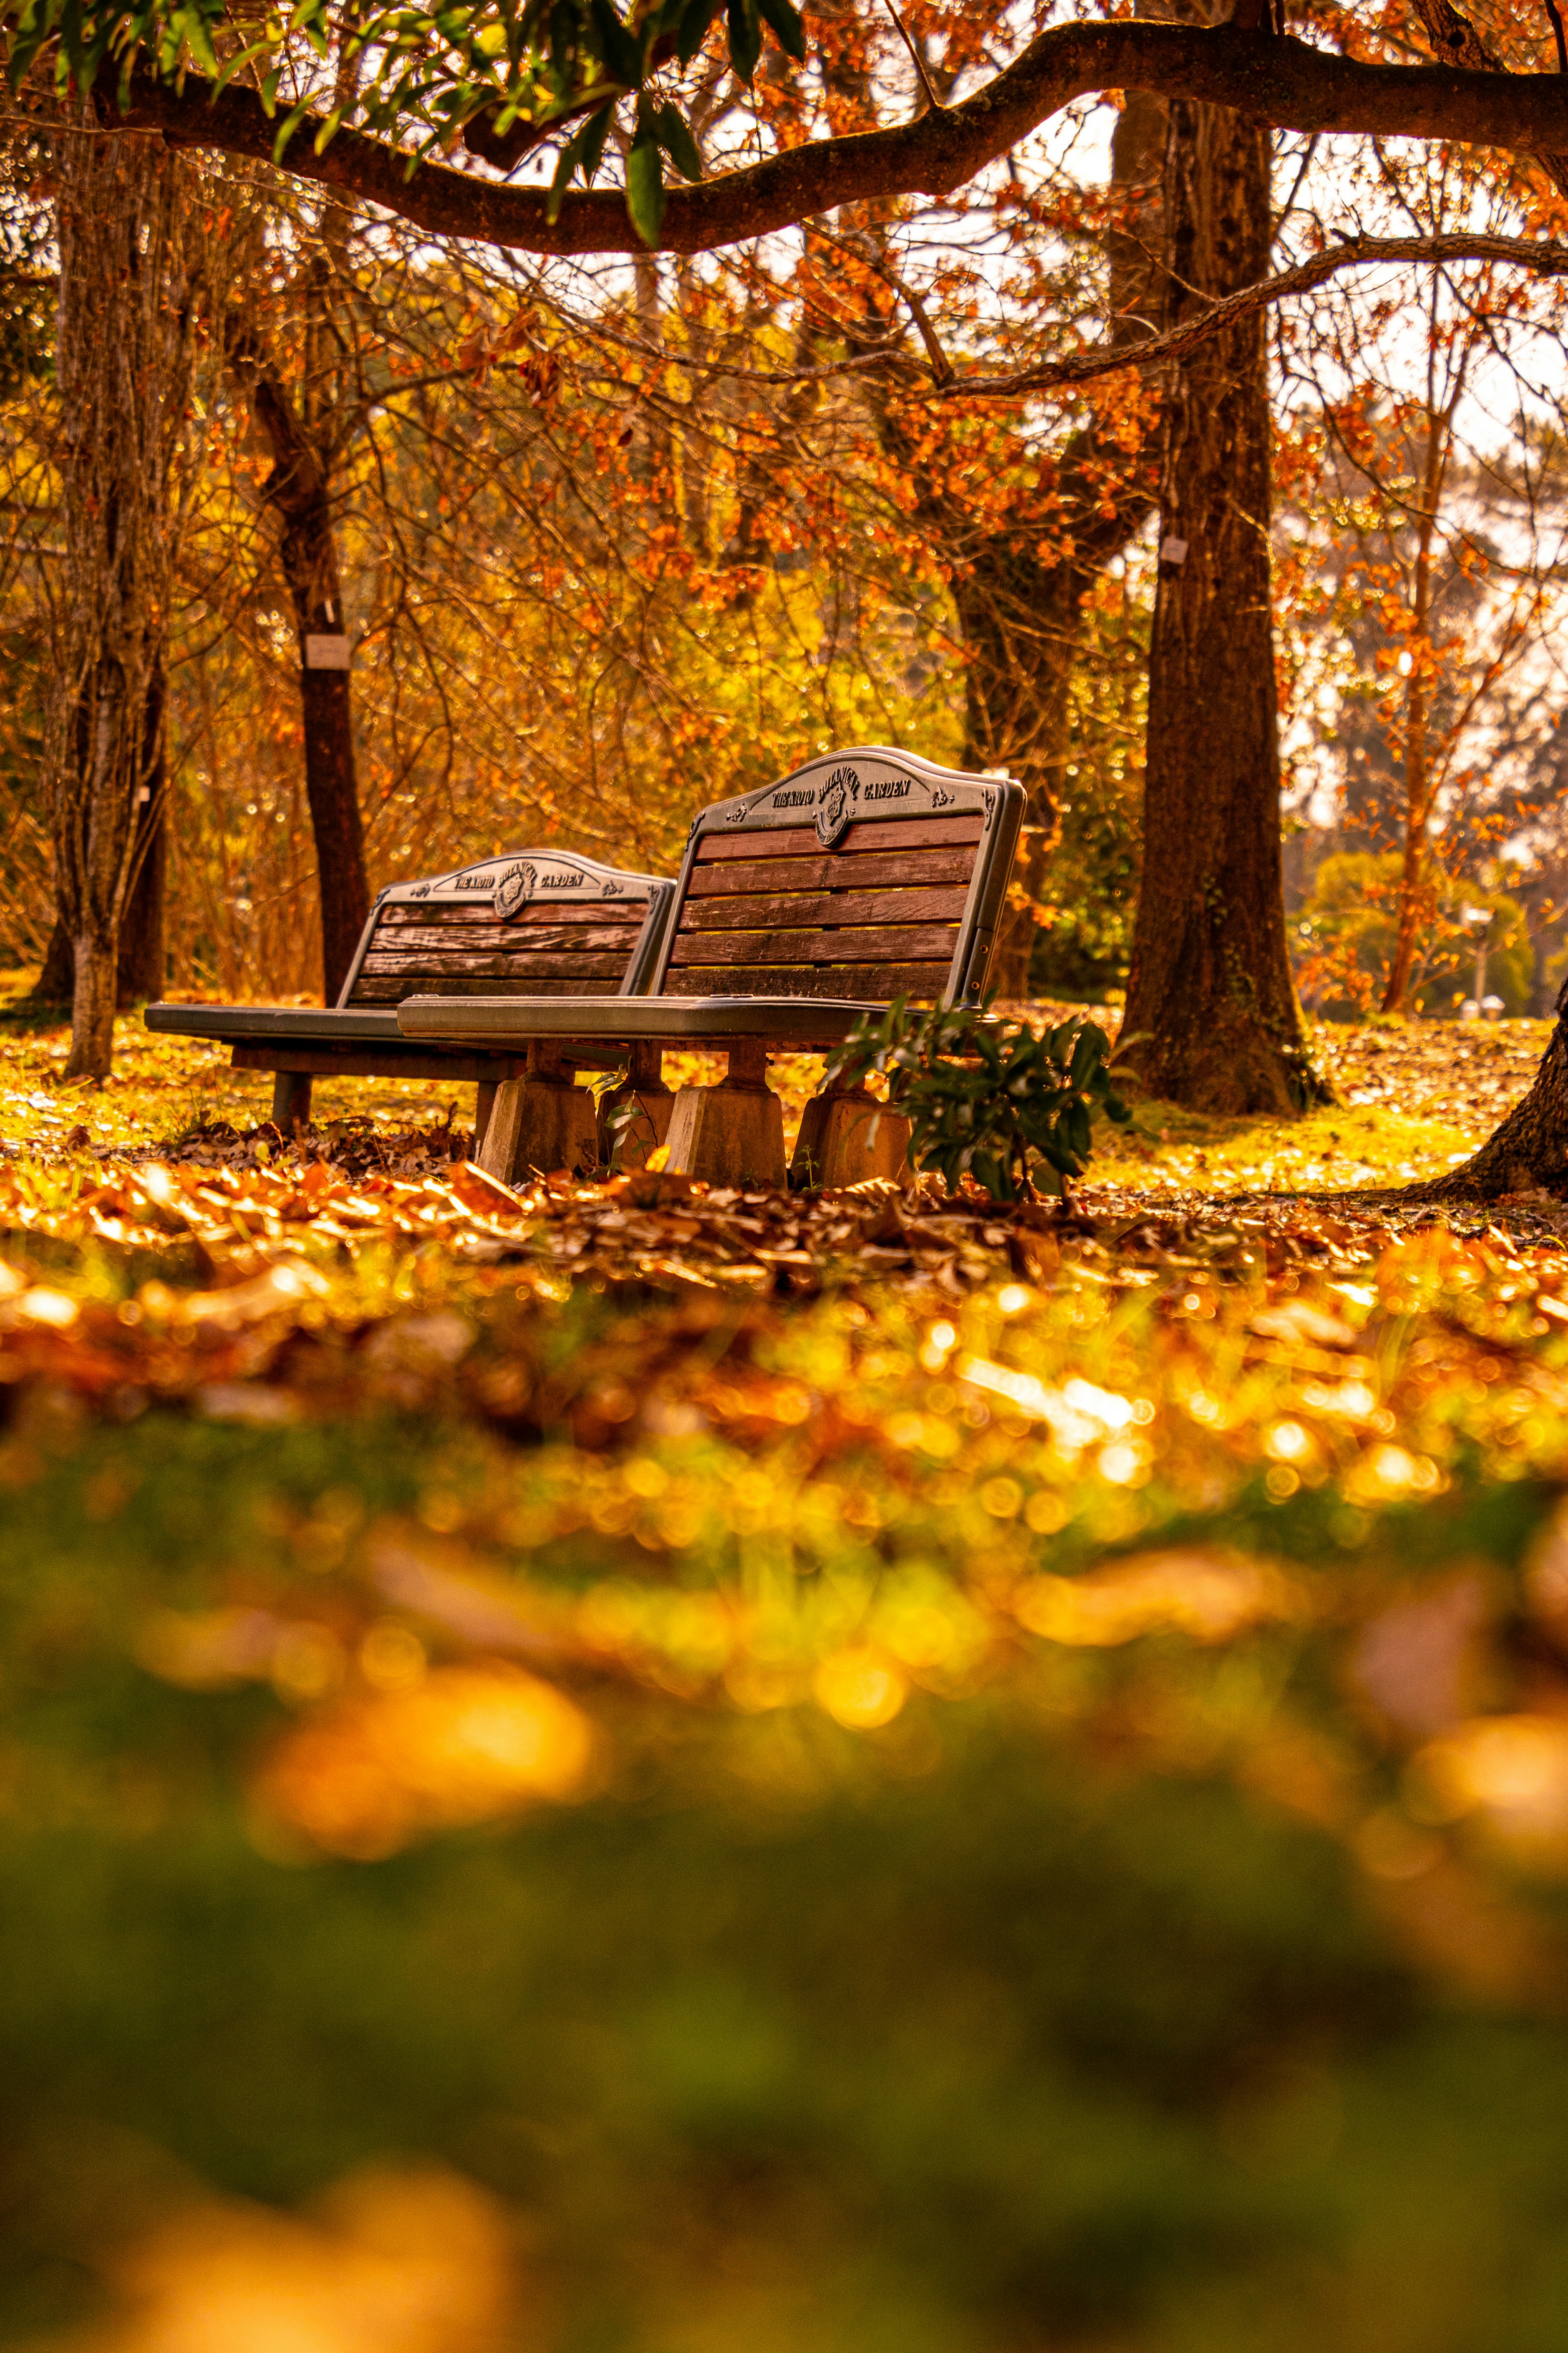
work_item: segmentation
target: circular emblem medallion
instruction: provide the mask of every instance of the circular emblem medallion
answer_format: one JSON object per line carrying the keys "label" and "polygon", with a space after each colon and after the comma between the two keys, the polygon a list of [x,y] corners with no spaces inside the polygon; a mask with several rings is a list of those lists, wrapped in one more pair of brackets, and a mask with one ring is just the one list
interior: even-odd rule
{"label": "circular emblem medallion", "polygon": [[532,863],[525,861],[509,868],[497,883],[493,896],[494,912],[504,920],[515,916],[528,902],[535,888],[538,874]]}

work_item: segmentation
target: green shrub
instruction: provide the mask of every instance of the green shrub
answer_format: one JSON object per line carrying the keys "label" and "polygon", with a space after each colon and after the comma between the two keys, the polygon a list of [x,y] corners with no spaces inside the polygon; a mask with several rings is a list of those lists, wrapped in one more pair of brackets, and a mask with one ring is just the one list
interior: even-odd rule
{"label": "green shrub", "polygon": [[1109,1041],[1098,1026],[1077,1018],[1038,1033],[1019,1022],[994,1018],[990,1007],[914,1009],[900,998],[879,1018],[866,1017],[828,1063],[827,1082],[857,1085],[875,1071],[887,1080],[889,1105],[911,1120],[910,1158],[916,1167],[939,1171],[951,1190],[969,1174],[996,1199],[1014,1200],[1032,1191],[1061,1196],[1065,1182],[1081,1176],[1092,1151],[1092,1123],[1101,1115],[1120,1124],[1131,1118],[1131,1108],[1112,1091]]}

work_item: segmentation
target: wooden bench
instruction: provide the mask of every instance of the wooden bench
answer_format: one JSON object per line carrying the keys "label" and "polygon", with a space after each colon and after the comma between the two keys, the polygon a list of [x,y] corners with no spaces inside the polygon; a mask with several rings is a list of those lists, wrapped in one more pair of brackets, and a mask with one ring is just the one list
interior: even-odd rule
{"label": "wooden bench", "polygon": [[[1025,800],[1016,782],[944,769],[890,748],[876,746],[825,754],[773,786],[700,811],[691,827],[671,917],[649,995],[608,1006],[571,998],[410,996],[397,1011],[404,1034],[419,1044],[530,1053],[530,1070],[500,1089],[481,1164],[508,1183],[522,1171],[574,1165],[551,1156],[567,1133],[561,1104],[575,1067],[594,1067],[613,1040],[630,1066],[622,1096],[646,1115],[646,1135],[668,1134],[669,1168],[718,1182],[785,1180],[781,1106],[765,1082],[771,1052],[832,1050],[862,1018],[896,999],[977,1004],[984,996]],[[907,1123],[876,1110],[867,1096],[837,1092],[808,1103],[791,1167],[796,1182],[842,1183],[898,1169],[907,1152]],[[716,1088],[684,1087],[672,1102],[663,1089],[658,1057],[677,1045],[721,1050],[728,1056],[727,1076]]]}
{"label": "wooden bench", "polygon": [[[483,860],[436,879],[388,886],[374,902],[335,1008],[152,1003],[145,1022],[153,1031],[229,1043],[233,1067],[276,1072],[271,1117],[285,1134],[309,1119],[313,1079],[324,1075],[408,1078],[477,1084],[476,1149],[480,1148],[498,1086],[529,1069],[528,1048],[408,1039],[397,1025],[397,1004],[414,991],[442,997],[526,996],[530,1001],[559,996],[595,1000],[646,991],[654,977],[677,890],[673,881],[613,868],[574,853],[545,849],[519,851]],[[622,1057],[608,1052],[599,1066],[616,1068]]]}

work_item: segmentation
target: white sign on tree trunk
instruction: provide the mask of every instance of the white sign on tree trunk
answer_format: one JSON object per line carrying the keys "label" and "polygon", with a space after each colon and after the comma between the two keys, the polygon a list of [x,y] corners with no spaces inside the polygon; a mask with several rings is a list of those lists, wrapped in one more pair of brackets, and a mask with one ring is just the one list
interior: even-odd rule
{"label": "white sign on tree trunk", "polygon": [[350,641],[346,635],[310,633],[305,637],[305,669],[318,670],[347,670],[351,668]]}

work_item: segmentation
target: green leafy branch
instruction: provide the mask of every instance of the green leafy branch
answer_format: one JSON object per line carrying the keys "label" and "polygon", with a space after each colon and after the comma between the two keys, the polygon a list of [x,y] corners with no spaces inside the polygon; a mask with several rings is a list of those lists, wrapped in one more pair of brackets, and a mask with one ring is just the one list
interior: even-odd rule
{"label": "green leafy branch", "polygon": [[273,157],[281,164],[292,137],[324,100],[322,67],[337,64],[336,97],[314,140],[319,154],[344,124],[406,144],[411,172],[421,156],[459,144],[508,171],[540,144],[566,133],[551,189],[552,218],[574,179],[591,185],[600,167],[618,105],[635,101],[626,173],[627,211],[640,237],[652,245],[663,216],[666,160],[688,181],[701,179],[703,162],[679,88],[722,14],[729,64],[743,83],[752,79],[768,30],[791,58],[805,60],[805,28],[794,0],[627,0],[624,12],[615,0],[473,0],[426,8],[397,5],[351,14],[317,0],[260,12],[240,0],[14,0],[0,6],[0,33],[12,91],[37,69],[49,70],[60,95],[110,84],[123,109],[138,76],[182,85],[193,70],[210,83],[215,96],[239,74],[253,79],[268,117],[279,120]]}
{"label": "green leafy branch", "polygon": [[889,1105],[911,1122],[910,1157],[915,1166],[940,1172],[951,1191],[970,1175],[996,1199],[1012,1200],[1034,1192],[1062,1196],[1068,1182],[1082,1176],[1092,1151],[1094,1122],[1101,1116],[1120,1124],[1131,1120],[1131,1107],[1114,1092],[1109,1041],[1099,1027],[1077,1018],[1037,1034],[1025,1024],[994,1018],[990,1005],[916,1010],[900,998],[879,1018],[867,1016],[827,1063],[827,1082],[855,1087],[875,1072],[887,1082]]}

